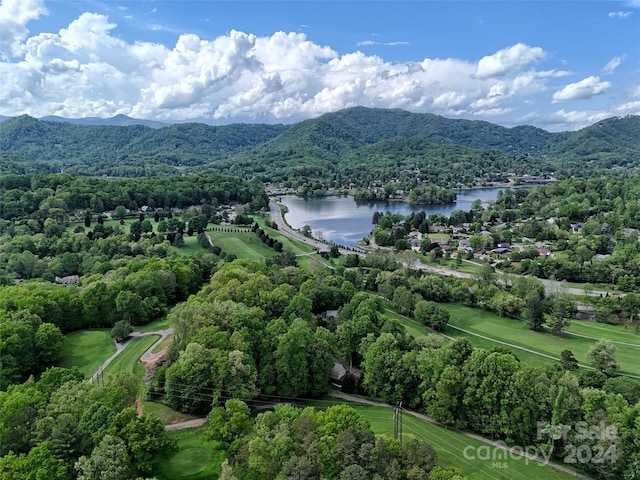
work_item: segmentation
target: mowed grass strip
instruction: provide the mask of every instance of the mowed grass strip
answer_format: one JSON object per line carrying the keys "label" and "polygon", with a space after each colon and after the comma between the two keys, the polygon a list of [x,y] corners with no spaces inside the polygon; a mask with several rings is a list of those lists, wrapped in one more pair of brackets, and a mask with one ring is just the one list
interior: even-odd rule
{"label": "mowed grass strip", "polygon": [[[445,343],[451,340],[446,337],[461,338],[467,338],[474,347],[478,348],[491,349],[499,346],[504,347],[504,345],[496,341],[481,338],[475,335],[465,333],[450,327],[446,327],[442,334]],[[417,339],[424,339],[436,333],[426,327],[393,312],[385,311],[385,317],[395,319],[401,323],[406,329],[408,333]],[[517,358],[528,365],[537,366],[541,367],[556,362],[549,358],[523,350],[509,347],[513,352]]]}
{"label": "mowed grass strip", "polygon": [[[575,478],[574,476],[546,465],[542,465],[537,462],[511,455],[500,449],[495,449],[486,443],[445,427],[434,424],[405,412],[402,416],[403,430],[403,442],[413,438],[425,441],[433,447],[438,455],[437,464],[444,468],[459,468],[468,480],[566,480]],[[330,397],[325,397],[314,401],[307,401],[303,403],[323,410],[334,404],[348,404],[369,421],[373,432],[388,439],[392,439],[394,434],[393,407],[373,406],[347,402]]]}
{"label": "mowed grass strip", "polygon": [[607,339],[618,342],[623,342],[637,345],[640,349],[640,331],[636,331],[636,325],[626,327],[623,325],[614,325],[582,320],[572,320],[571,324],[567,330],[569,332],[599,338]]}
{"label": "mowed grass strip", "polygon": [[264,231],[272,238],[282,243],[284,249],[292,252],[296,255],[313,252],[315,249],[311,246],[291,238],[276,229],[266,226],[266,217],[261,215],[259,216],[255,216],[255,220]]}
{"label": "mowed grass strip", "polygon": [[273,256],[276,254],[275,250],[262,242],[256,234],[250,232],[246,233],[226,232],[219,232],[208,232],[214,245],[219,247],[227,254],[232,254],[239,258],[247,258],[253,260],[259,260]]}
{"label": "mowed grass strip", "polygon": [[[142,367],[142,363],[140,360],[141,355],[151,347],[161,336],[159,335],[150,335],[136,338],[107,366],[104,372],[104,375],[114,374],[123,371],[130,372],[136,374],[140,373],[140,368],[135,368],[139,363]],[[141,371],[145,371],[143,367]]]}
{"label": "mowed grass strip", "polygon": [[89,329],[70,333],[65,336],[60,362],[57,364],[62,367],[69,368],[73,366],[78,366],[81,372],[88,378],[96,372],[102,363],[114,353],[116,352],[116,347],[108,329]]}
{"label": "mowed grass strip", "polygon": [[[590,347],[595,344],[595,340],[569,335],[556,336],[547,331],[536,332],[530,329],[524,321],[500,317],[494,313],[457,304],[442,304],[450,313],[450,324],[460,327],[472,332],[549,355],[559,359],[562,351],[566,349],[572,351],[578,361],[583,364],[591,365],[587,358],[587,353]],[[638,375],[640,371],[640,365],[637,361],[639,348],[617,344],[616,349],[616,357],[621,364],[620,372]],[[447,333],[453,330],[448,328]]]}
{"label": "mowed grass strip", "polygon": [[[543,466],[536,462],[523,459],[516,456],[509,456],[507,452],[490,447],[485,443],[468,437],[455,431],[430,423],[406,413],[403,413],[403,439],[416,438],[427,442],[432,445],[438,455],[438,465],[447,468],[460,468],[468,480],[485,480],[490,479],[503,480],[529,480],[533,478],[537,480],[564,480],[576,477],[548,466]],[[384,407],[366,406],[351,404],[355,409],[370,421],[372,430],[377,434],[393,439],[393,409]],[[484,458],[483,453],[490,457],[482,460],[477,457]]]}
{"label": "mowed grass strip", "polygon": [[186,478],[193,480],[216,479],[220,472],[220,467],[225,455],[218,442],[206,441],[201,438],[202,427],[166,432],[168,436],[177,442],[178,452],[166,458],[158,459],[154,475],[160,480],[173,480],[177,478]]}
{"label": "mowed grass strip", "polygon": [[156,414],[162,421],[166,425],[178,423],[195,419],[197,416],[176,411],[165,405],[160,403],[149,401],[142,401],[142,409],[144,414]]}

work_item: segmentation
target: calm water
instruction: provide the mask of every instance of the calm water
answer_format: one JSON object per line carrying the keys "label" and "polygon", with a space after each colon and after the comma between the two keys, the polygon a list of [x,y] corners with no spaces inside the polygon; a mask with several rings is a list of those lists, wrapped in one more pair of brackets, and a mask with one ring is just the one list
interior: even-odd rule
{"label": "calm water", "polygon": [[314,237],[334,242],[340,245],[349,246],[353,245],[369,234],[373,228],[371,221],[375,211],[399,213],[406,216],[412,212],[426,211],[427,216],[434,214],[442,214],[448,217],[453,210],[459,210],[468,211],[471,207],[472,202],[477,199],[481,200],[484,206],[495,200],[499,191],[505,189],[493,188],[457,191],[457,202],[453,204],[441,205],[411,205],[403,201],[381,202],[356,202],[352,196],[334,196],[306,199],[295,196],[283,196],[280,202],[288,208],[288,212],[285,217],[288,223],[293,227],[299,229],[306,225],[310,225]]}

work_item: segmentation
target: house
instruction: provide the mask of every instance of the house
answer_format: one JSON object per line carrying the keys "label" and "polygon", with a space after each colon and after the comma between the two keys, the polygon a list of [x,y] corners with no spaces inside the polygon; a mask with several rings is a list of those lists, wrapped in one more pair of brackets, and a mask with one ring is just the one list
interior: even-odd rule
{"label": "house", "polygon": [[77,275],[69,275],[71,276],[60,277],[56,276],[55,278],[55,282],[59,284],[65,285],[74,285],[79,283],[79,276]]}
{"label": "house", "polygon": [[551,251],[547,248],[545,246],[541,246],[539,247],[538,248],[539,256],[545,258],[547,258],[551,256]]}
{"label": "house", "polygon": [[340,360],[336,358],[331,372],[329,375],[329,381],[335,386],[342,388],[344,381],[348,374],[350,374],[358,380],[361,376],[361,372],[355,369],[351,368],[346,365]]}

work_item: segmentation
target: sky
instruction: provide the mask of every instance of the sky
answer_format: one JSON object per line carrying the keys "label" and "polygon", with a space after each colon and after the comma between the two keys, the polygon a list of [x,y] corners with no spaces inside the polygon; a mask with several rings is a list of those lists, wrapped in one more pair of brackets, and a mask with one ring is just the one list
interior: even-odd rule
{"label": "sky", "polygon": [[640,0],[574,1],[454,1],[343,1],[86,0],[0,0],[0,115],[64,116],[68,118],[125,116],[169,122],[194,121],[216,124],[237,123],[290,123],[355,106],[402,109],[418,113],[432,113],[451,118],[483,120],[506,126],[532,125],[551,131],[576,130],[612,116],[640,115]]}

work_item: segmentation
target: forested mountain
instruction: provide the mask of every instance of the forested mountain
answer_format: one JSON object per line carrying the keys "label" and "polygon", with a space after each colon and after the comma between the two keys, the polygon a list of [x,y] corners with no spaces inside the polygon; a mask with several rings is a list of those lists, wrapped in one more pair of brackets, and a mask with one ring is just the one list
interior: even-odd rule
{"label": "forested mountain", "polygon": [[216,127],[203,124],[178,124],[156,129],[140,125],[118,126],[75,125],[70,123],[41,121],[25,115],[4,121],[0,125],[0,151],[10,152],[36,161],[45,162],[61,170],[88,175],[139,176],[179,173],[178,166],[200,164],[233,154],[245,148],[262,143],[276,136],[288,127],[280,125],[254,125],[236,124]]}
{"label": "forested mountain", "polygon": [[[367,171],[366,181],[370,184],[372,176],[384,184],[408,171],[414,176],[426,175],[449,186],[464,185],[478,178],[497,179],[509,172],[534,175],[543,172],[554,172],[560,178],[572,176],[596,176],[617,169],[631,175],[640,165],[640,117],[611,118],[576,132],[551,133],[531,126],[507,128],[482,121],[454,120],[430,114],[417,114],[395,109],[375,109],[355,107],[291,125],[237,124],[216,127],[197,123],[179,124],[154,129],[140,125],[122,126],[101,126],[41,121],[23,115],[0,123],[0,150],[37,162],[45,162],[51,169],[88,175],[139,176],[195,171],[227,173],[257,180],[277,182],[284,181],[295,187],[310,182],[318,182],[327,187],[344,187],[365,182],[362,172]],[[30,170],[42,171],[41,166]]]}

